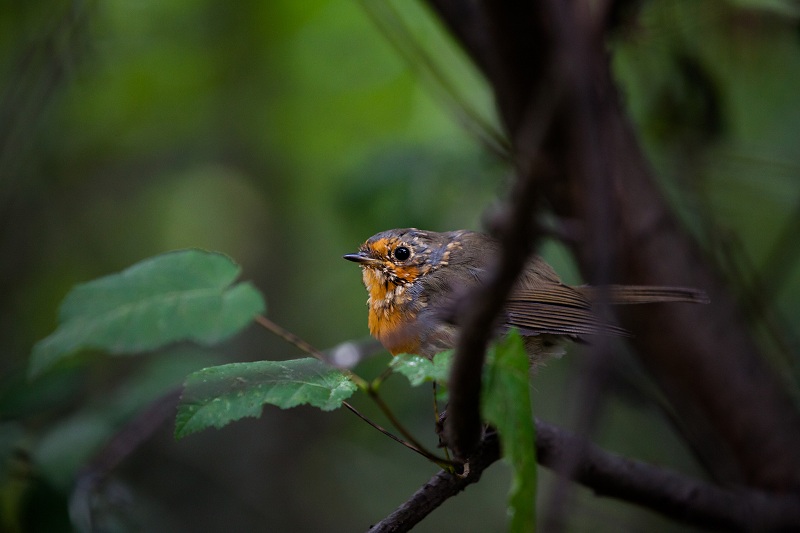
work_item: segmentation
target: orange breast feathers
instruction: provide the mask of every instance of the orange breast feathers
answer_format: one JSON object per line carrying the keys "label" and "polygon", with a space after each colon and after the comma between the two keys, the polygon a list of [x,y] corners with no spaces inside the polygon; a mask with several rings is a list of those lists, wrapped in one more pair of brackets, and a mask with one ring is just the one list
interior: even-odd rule
{"label": "orange breast feathers", "polygon": [[[368,304],[369,310],[368,326],[371,334],[380,341],[393,356],[402,353],[417,353],[420,346],[419,330],[416,326],[417,313],[414,308],[411,295],[407,289],[408,285],[403,283],[397,284],[387,280],[380,273],[371,269],[363,269],[363,280],[369,294]],[[408,280],[416,273],[407,272]]]}

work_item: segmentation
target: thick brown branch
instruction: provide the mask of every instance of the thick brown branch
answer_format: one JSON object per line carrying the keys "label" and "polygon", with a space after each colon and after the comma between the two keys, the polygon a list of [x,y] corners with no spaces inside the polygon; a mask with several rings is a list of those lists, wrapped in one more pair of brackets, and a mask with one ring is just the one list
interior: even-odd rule
{"label": "thick brown branch", "polygon": [[[603,141],[614,163],[615,192],[614,209],[620,215],[616,231],[618,282],[634,284],[690,285],[705,288],[712,302],[709,307],[656,306],[646,314],[625,312],[620,315],[635,334],[633,341],[651,373],[667,394],[696,445],[719,478],[765,488],[800,487],[800,420],[781,384],[769,369],[750,335],[746,322],[722,279],[710,266],[694,242],[682,229],[666,203],[641,155],[632,129],[617,108],[617,101],[607,101],[601,121],[606,134]],[[587,201],[573,191],[556,204],[563,213],[574,213],[577,204]],[[578,255],[584,269],[590,261],[583,249],[577,249]]]}
{"label": "thick brown branch", "polygon": [[497,439],[492,432],[489,437],[485,438],[470,461],[468,474],[461,476],[455,475],[443,470],[437,473],[408,500],[383,520],[369,529],[370,533],[392,533],[408,531],[451,497],[456,495],[469,485],[478,481],[484,470],[500,457],[499,444]]}
{"label": "thick brown branch", "polygon": [[690,478],[669,470],[609,453],[595,445],[571,435],[554,426],[537,421],[537,459],[543,466],[556,467],[562,463],[562,457],[576,449],[582,450],[577,454],[581,459],[571,474],[574,480],[594,490],[598,495],[611,497],[642,506],[671,518],[693,525],[717,529],[759,531],[791,529],[800,527],[800,494],[777,495],[751,490],[725,490],[716,486]]}
{"label": "thick brown branch", "polygon": [[[606,496],[637,504],[685,523],[714,529],[762,531],[769,530],[792,530],[800,528],[800,495],[777,495],[751,490],[725,490],[665,469],[615,455],[547,423],[536,420],[538,462],[547,467],[556,467],[563,462],[562,457],[580,448],[580,461],[571,474],[572,478],[602,496]],[[436,474],[407,501],[383,520],[370,528],[370,533],[402,532],[408,531],[444,502],[478,480],[485,469],[500,457],[496,433],[489,431],[471,460],[468,476],[460,477],[442,471]]]}
{"label": "thick brown branch", "polygon": [[[748,331],[746,321],[720,276],[704,259],[695,241],[684,231],[664,199],[638,145],[636,137],[619,104],[602,39],[587,41],[585,13],[573,8],[566,15],[568,32],[563,31],[564,4],[558,0],[467,2],[461,8],[447,0],[429,0],[491,82],[506,130],[514,147],[520,181],[540,184],[540,193],[562,217],[582,221],[587,228],[597,220],[591,214],[597,198],[592,192],[589,164],[575,164],[587,156],[583,128],[599,133],[589,140],[602,155],[613,193],[605,212],[614,213],[613,242],[603,243],[615,268],[610,274],[616,283],[694,286],[708,291],[712,306],[655,306],[647,312],[622,315],[624,324],[635,334],[634,343],[642,359],[674,407],[686,434],[718,479],[767,488],[800,488],[800,416],[776,376],[769,369]],[[471,304],[485,309],[470,310],[469,325],[480,328],[479,321],[491,316],[514,268],[514,252],[506,249],[493,289],[500,289],[496,295],[476,298]],[[547,120],[544,138],[532,134],[535,102],[557,83],[564,83],[553,120]],[[597,242],[583,241],[575,249],[583,272],[591,279],[597,263]],[[461,424],[459,412],[464,405],[472,426],[465,425],[467,435],[476,425],[470,414],[479,400],[460,398],[451,411],[453,427]],[[480,331],[464,335],[458,353],[482,351],[485,337]],[[570,76],[554,81],[555,66],[579,65],[584,77]],[[518,245],[527,245],[526,230],[508,227],[504,234],[519,237]],[[457,359],[457,366],[480,363],[480,357]],[[462,390],[477,391],[467,368],[458,369],[472,380]],[[459,377],[454,374],[450,386],[457,391]],[[453,443],[469,449],[469,439]],[[512,207],[509,219],[522,220]],[[591,106],[589,116],[585,112],[584,102]],[[536,177],[526,175],[535,169]]]}

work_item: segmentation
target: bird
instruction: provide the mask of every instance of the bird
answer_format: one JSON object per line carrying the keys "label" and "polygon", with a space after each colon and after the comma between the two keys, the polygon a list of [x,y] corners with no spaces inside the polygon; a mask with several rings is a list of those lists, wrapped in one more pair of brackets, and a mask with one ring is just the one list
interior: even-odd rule
{"label": "bird", "polygon": [[[381,231],[368,239],[355,252],[344,255],[344,259],[357,263],[362,268],[362,279],[368,293],[368,326],[371,334],[393,355],[408,353],[431,358],[437,353],[455,347],[459,328],[453,319],[465,293],[471,288],[484,283],[500,252],[500,243],[488,234],[467,230],[439,232],[408,228]],[[616,285],[597,287],[587,285],[575,286],[564,284],[553,268],[537,254],[528,259],[505,304],[497,327],[499,335],[515,327],[523,336],[526,349],[533,364],[564,353],[564,340],[583,341],[585,336],[604,334],[630,336],[628,331],[601,318],[592,310],[600,300],[610,304],[635,304],[661,302],[709,303],[703,290],[680,287]]]}

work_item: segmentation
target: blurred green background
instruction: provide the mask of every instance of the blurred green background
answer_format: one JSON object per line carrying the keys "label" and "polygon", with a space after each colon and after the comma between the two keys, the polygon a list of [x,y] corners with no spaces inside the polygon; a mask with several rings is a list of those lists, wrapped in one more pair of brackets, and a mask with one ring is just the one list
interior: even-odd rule
{"label": "blurred green background", "polygon": [[[225,362],[295,357],[297,350],[255,328],[214,351],[185,346],[129,359],[88,354],[31,383],[24,376],[31,345],[54,329],[58,303],[73,284],[117,271],[145,257],[176,248],[200,247],[228,253],[266,296],[269,317],[321,348],[367,336],[365,294],[357,267],[340,259],[377,230],[407,226],[438,230],[481,227],[482,216],[506,191],[512,171],[480,143],[457,110],[466,107],[493,124],[491,94],[421,4],[309,0],[260,2],[40,1],[5,0],[0,17],[0,423],[0,531],[86,531],[86,509],[93,509],[94,531],[360,531],[384,517],[438,470],[345,412],[265,408],[264,416],[174,442],[171,416],[90,495],[75,485],[94,455],[152,401],[178,385],[194,369]],[[682,217],[752,310],[753,287],[761,287],[768,313],[754,313],[753,329],[778,369],[796,389],[798,341],[792,329],[800,312],[800,149],[800,33],[796,3],[752,0],[723,2],[671,1],[632,3],[610,44],[623,97],[664,188]],[[621,346],[616,393],[609,398],[595,440],[612,450],[701,476],[691,456],[642,391],[648,383]],[[474,486],[436,511],[417,531],[501,531],[505,526],[504,501],[509,479],[504,466],[496,465]],[[646,512],[576,489],[570,531],[685,530]],[[577,348],[564,358],[550,363],[534,380],[534,413],[568,428]],[[433,443],[430,392],[389,380],[388,400],[418,434]],[[568,282],[579,282],[565,248],[549,240],[541,250]],[[382,372],[388,357],[380,354],[357,369],[366,378]],[[550,476],[544,473],[539,505],[547,505]],[[435,62],[432,71],[415,51],[418,43]],[[442,89],[439,74],[456,87],[456,96]],[[368,401],[354,402],[380,421]]]}

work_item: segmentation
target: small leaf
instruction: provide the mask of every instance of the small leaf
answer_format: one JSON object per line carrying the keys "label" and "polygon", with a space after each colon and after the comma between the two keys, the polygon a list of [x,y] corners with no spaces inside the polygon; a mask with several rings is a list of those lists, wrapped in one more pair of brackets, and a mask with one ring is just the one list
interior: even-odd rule
{"label": "small leaf", "polygon": [[264,361],[245,363],[236,363],[206,368],[190,375],[185,383],[176,421],[176,439],[209,427],[220,428],[233,421],[246,417],[259,417],[264,404],[271,404],[285,409],[303,404],[309,404],[326,411],[338,408],[358,388],[344,372],[312,358],[283,361]]}
{"label": "small leaf", "polygon": [[535,434],[530,401],[529,378],[529,361],[522,339],[516,330],[512,331],[495,346],[488,360],[484,381],[484,390],[482,396],[482,410],[484,418],[498,430],[504,459],[511,465],[513,478],[509,496],[510,532],[535,532],[535,511],[537,470],[535,452]]}
{"label": "small leaf", "polygon": [[418,386],[425,382],[434,381],[445,383],[448,377],[453,356],[453,349],[434,355],[433,360],[421,356],[409,354],[400,354],[393,358],[390,364],[392,370],[406,376],[412,386]]}
{"label": "small leaf", "polygon": [[103,349],[115,354],[126,354],[152,350],[177,341],[189,340],[208,345],[222,341],[244,328],[256,314],[263,312],[265,305],[261,294],[249,283],[231,284],[239,274],[241,268],[222,254],[197,250],[184,250],[163,254],[140,262],[119,273],[75,286],[62,303],[59,314],[60,325],[54,332],[34,346],[29,370],[30,376],[35,376],[71,354],[84,349]]}

